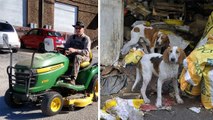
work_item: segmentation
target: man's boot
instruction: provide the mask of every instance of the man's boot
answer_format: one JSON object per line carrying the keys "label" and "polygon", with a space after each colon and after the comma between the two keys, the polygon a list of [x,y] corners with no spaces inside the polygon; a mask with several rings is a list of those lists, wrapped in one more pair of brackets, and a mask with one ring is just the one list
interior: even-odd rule
{"label": "man's boot", "polygon": [[72,75],[70,82],[70,84],[75,85],[77,84],[74,82],[76,82],[76,78],[73,76]]}

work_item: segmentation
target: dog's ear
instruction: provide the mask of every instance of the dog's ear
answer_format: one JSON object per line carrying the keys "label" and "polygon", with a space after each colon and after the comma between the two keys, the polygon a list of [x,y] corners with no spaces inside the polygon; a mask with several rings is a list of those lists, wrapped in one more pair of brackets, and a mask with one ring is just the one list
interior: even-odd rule
{"label": "dog's ear", "polygon": [[168,35],[167,35],[163,33],[162,37],[160,38],[162,38],[162,42],[165,43],[169,43],[170,42],[169,39]]}
{"label": "dog's ear", "polygon": [[186,58],[186,55],[184,51],[182,50],[184,49],[178,48],[178,50],[180,53],[180,55],[178,59],[178,64],[182,64],[184,59]]}
{"label": "dog's ear", "polygon": [[150,47],[154,47],[155,45],[155,41],[159,38],[158,33],[160,31],[156,31],[152,37],[151,42],[150,40],[151,44],[150,42]]}
{"label": "dog's ear", "polygon": [[171,48],[172,47],[168,47],[163,53],[163,60],[167,63],[169,63],[169,55]]}

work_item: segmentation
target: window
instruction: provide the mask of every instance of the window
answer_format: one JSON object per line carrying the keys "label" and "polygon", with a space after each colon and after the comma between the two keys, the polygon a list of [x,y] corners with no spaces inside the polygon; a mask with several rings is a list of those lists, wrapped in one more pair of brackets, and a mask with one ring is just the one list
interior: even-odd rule
{"label": "window", "polygon": [[6,23],[0,23],[0,31],[3,32],[14,32],[14,30],[12,26]]}
{"label": "window", "polygon": [[49,35],[47,36],[54,36],[61,37],[61,34],[58,32],[53,31],[49,31],[47,34]]}
{"label": "window", "polygon": [[29,33],[29,35],[37,35],[38,31],[39,30],[31,30]]}

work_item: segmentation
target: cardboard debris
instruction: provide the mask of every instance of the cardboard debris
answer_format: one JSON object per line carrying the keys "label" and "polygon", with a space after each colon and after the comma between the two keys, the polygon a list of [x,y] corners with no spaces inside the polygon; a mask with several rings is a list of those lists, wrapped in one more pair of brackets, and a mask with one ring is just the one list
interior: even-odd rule
{"label": "cardboard debris", "polygon": [[148,111],[161,110],[166,110],[170,111],[171,110],[173,105],[175,105],[175,100],[174,102],[173,98],[169,97],[165,97],[163,100],[163,105],[165,105],[160,108],[158,108],[154,105],[148,104],[143,104],[140,106],[140,110],[148,112]]}
{"label": "cardboard debris", "polygon": [[149,15],[150,13],[151,15],[151,11],[147,10],[143,4],[140,3],[136,4],[138,3],[135,3],[127,5],[127,9],[131,11],[133,14],[139,14],[144,16],[145,17]]}
{"label": "cardboard debris", "polygon": [[156,2],[153,8],[153,15],[156,16],[164,17],[164,18],[169,16],[172,15],[174,15],[172,16],[176,18],[174,19],[179,19],[179,18],[184,16],[185,11],[184,11],[185,9],[184,4],[176,4],[164,2]]}
{"label": "cardboard debris", "polygon": [[167,97],[163,99],[163,105],[166,106],[166,107],[175,105],[175,103],[174,99],[170,97]]}
{"label": "cardboard debris", "polygon": [[143,104],[142,106],[141,104],[140,110],[148,112],[149,111],[157,110],[157,107],[155,105],[147,104]]}
{"label": "cardboard debris", "polygon": [[113,68],[112,66],[108,66],[104,67],[101,73],[102,77],[104,75],[110,74],[108,73],[112,72]]}
{"label": "cardboard debris", "polygon": [[186,40],[182,39],[184,38],[180,36],[175,34],[168,34],[169,40],[170,40],[170,44],[173,46],[177,46],[183,49],[184,49],[188,46],[190,42]]}

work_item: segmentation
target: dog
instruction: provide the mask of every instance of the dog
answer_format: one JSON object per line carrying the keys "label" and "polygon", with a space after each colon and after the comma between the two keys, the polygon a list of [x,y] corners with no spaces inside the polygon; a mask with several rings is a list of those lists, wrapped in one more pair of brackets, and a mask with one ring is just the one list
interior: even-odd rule
{"label": "dog", "polygon": [[146,93],[147,86],[151,80],[153,74],[158,77],[157,84],[157,96],[156,105],[157,107],[161,107],[162,105],[162,86],[165,81],[169,80],[173,80],[173,85],[175,92],[177,103],[183,103],[183,101],[180,96],[179,93],[178,85],[177,81],[178,73],[179,66],[182,65],[183,60],[187,57],[182,49],[177,47],[178,46],[172,46],[174,47],[169,47],[164,51],[163,55],[158,53],[145,54],[140,61],[138,66],[136,69],[136,79],[134,84],[132,88],[132,92],[140,80],[142,75],[143,79],[143,84],[141,89],[141,93],[145,103],[150,103],[150,100],[147,98]]}
{"label": "dog", "polygon": [[145,53],[154,53],[155,48],[157,48],[159,53],[160,52],[162,51],[160,49],[165,46],[168,47],[170,42],[168,36],[162,32],[158,31],[160,30],[154,29],[153,27],[149,27],[142,25],[144,24],[140,24],[135,26],[134,27],[131,31],[131,40],[126,43],[123,47],[121,51],[121,54],[124,55],[128,53],[128,52],[131,48],[133,46],[140,42],[143,48]]}

